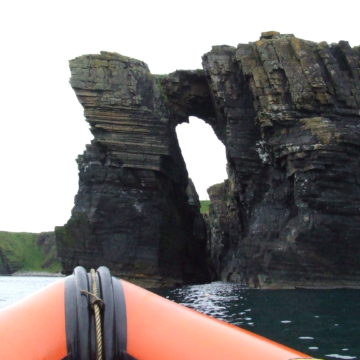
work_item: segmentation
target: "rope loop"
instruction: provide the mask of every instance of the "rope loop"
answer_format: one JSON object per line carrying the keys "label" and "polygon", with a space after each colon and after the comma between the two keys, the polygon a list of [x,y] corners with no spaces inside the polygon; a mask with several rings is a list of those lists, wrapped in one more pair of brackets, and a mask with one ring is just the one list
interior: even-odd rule
{"label": "rope loop", "polygon": [[94,308],[94,305],[98,305],[101,309],[103,307],[105,303],[103,300],[93,293],[86,290],[80,290],[81,294],[89,297],[89,301],[92,308]]}

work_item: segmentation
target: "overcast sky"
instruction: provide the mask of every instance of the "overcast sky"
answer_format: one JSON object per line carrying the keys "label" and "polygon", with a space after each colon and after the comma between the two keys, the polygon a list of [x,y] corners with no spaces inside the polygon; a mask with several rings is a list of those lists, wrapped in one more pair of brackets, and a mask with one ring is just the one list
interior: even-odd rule
{"label": "overcast sky", "polygon": [[[84,54],[97,53],[102,50],[112,51],[145,61],[153,73],[167,73],[180,69],[195,69],[201,67],[201,56],[211,49],[212,45],[247,43],[258,39],[262,31],[275,30],[309,40],[333,42],[348,40],[352,46],[359,45],[359,0],[326,1],[320,0],[285,1],[277,0],[265,1],[199,0],[165,1],[137,0],[2,0],[0,6],[1,54],[0,59],[1,138],[0,145],[1,166],[0,189],[0,230],[37,232],[51,230],[57,225],[63,225],[69,218],[78,185],[77,167],[75,161],[78,154],[82,153],[91,136],[81,108],[69,84],[68,60]],[[201,164],[188,164],[190,175],[194,180],[201,198],[205,197],[207,187],[225,178],[225,164],[215,165],[212,149],[215,145],[206,148],[207,139],[215,138],[209,129],[202,130],[199,126],[203,121],[197,120],[194,129],[185,123],[181,132],[187,134],[187,140],[180,139],[184,151]],[[192,172],[193,167],[201,170],[198,178]],[[211,165],[210,172],[206,172],[204,164]]]}

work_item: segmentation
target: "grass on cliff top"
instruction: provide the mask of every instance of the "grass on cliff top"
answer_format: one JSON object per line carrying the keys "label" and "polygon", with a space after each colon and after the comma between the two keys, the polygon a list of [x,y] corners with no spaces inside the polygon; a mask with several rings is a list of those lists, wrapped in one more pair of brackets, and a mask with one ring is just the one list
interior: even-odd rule
{"label": "grass on cliff top", "polygon": [[200,213],[203,214],[208,214],[209,212],[210,200],[200,200]]}
{"label": "grass on cliff top", "polygon": [[[6,259],[7,262],[17,271],[33,271],[60,272],[60,263],[57,261],[53,262],[49,267],[44,266],[52,254],[45,254],[36,242],[39,236],[37,233],[13,232],[0,231],[0,251]],[[0,259],[0,268],[1,266],[2,259]]]}

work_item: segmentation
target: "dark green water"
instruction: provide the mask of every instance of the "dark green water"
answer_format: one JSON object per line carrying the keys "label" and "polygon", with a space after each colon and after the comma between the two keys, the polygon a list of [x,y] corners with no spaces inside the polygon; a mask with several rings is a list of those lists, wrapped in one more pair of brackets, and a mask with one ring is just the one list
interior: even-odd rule
{"label": "dark green water", "polygon": [[244,328],[318,358],[331,359],[360,359],[360,290],[341,289],[337,290],[264,290],[243,289],[238,285],[219,282],[209,284],[189,286],[170,290],[157,290],[156,293],[189,307]]}

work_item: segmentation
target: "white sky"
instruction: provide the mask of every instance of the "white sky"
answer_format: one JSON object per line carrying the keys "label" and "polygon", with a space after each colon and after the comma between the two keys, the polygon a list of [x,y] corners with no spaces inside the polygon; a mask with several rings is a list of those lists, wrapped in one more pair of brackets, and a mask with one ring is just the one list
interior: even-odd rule
{"label": "white sky", "polygon": [[[0,26],[1,40],[0,69],[0,154],[1,166],[0,189],[0,230],[15,231],[46,231],[63,224],[68,220],[77,189],[78,177],[75,159],[84,149],[91,137],[80,106],[69,84],[68,60],[84,54],[97,53],[102,50],[113,51],[145,61],[153,73],[168,73],[178,69],[193,69],[201,67],[201,56],[211,49],[212,45],[245,43],[257,40],[262,31],[275,30],[284,33],[294,33],[297,37],[317,41],[336,42],[343,39],[350,41],[351,45],[359,45],[359,0],[304,0],[300,1],[282,0],[261,1],[209,0],[156,1],[146,0],[3,0],[0,4]],[[220,175],[223,170],[213,165],[211,150],[207,150],[198,168],[208,162],[213,166],[212,173]],[[202,146],[187,144],[189,154],[197,154],[200,148],[205,148],[206,135],[195,135],[202,140]],[[197,189],[201,193],[214,182],[206,171],[202,177],[209,181]]]}
{"label": "white sky", "polygon": [[195,117],[190,117],[189,122],[181,124],[176,127],[177,134],[182,153],[186,163],[189,176],[192,180],[197,190],[200,200],[210,199],[207,193],[207,188],[212,185],[222,182],[227,178],[226,165],[226,160],[225,147],[220,140],[218,140],[210,125]]}

